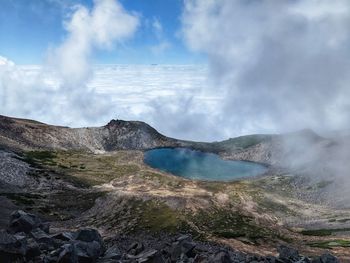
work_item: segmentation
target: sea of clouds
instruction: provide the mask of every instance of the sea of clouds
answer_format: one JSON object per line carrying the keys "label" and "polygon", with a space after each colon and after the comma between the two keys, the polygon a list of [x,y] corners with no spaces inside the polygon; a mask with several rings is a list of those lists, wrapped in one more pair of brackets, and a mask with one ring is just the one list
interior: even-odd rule
{"label": "sea of clouds", "polygon": [[179,34],[190,50],[204,54],[208,59],[208,65],[92,65],[91,59],[95,51],[115,48],[135,35],[143,16],[127,11],[117,0],[95,0],[91,9],[81,5],[74,6],[63,23],[68,35],[61,44],[48,50],[47,62],[40,66],[17,66],[8,58],[0,57],[0,114],[30,118],[49,123],[75,127],[103,125],[112,118],[141,120],[147,122],[166,135],[183,139],[202,140],[217,140],[245,134],[280,132],[309,128],[322,132],[329,130],[348,129],[350,121],[350,48],[350,6],[347,0],[319,0],[301,1],[191,0],[185,1]]}
{"label": "sea of clouds", "polygon": [[[52,108],[56,105],[46,105],[45,95],[49,98],[55,93],[60,91],[60,78],[52,71],[43,71],[43,67],[36,65],[21,65],[17,66],[13,65],[17,72],[17,79],[22,79],[26,81],[33,97],[25,99],[31,102],[27,105],[21,105],[19,100],[23,100],[19,89],[13,89],[2,96],[8,103],[1,106],[3,114],[28,117],[52,124],[65,125],[73,127],[90,126],[98,126],[106,124],[110,119],[139,120],[144,121],[154,126],[161,132],[168,135],[181,138],[210,140],[215,138],[215,134],[205,131],[206,120],[212,117],[223,98],[217,95],[206,92],[208,68],[206,65],[96,65],[92,67],[93,75],[86,84],[86,89],[94,91],[93,95],[96,99],[88,106],[92,111],[96,111],[96,105],[109,105],[101,114],[90,119],[70,114],[72,110],[80,112],[80,104],[67,104],[62,96],[60,104],[65,106],[59,109],[60,116],[54,117]],[[40,78],[41,87],[45,87],[45,92],[39,88],[34,88],[34,83],[38,83]],[[59,101],[53,102],[49,99],[50,103],[57,104]],[[202,114],[204,108],[206,113]],[[197,123],[198,127],[194,128]]]}

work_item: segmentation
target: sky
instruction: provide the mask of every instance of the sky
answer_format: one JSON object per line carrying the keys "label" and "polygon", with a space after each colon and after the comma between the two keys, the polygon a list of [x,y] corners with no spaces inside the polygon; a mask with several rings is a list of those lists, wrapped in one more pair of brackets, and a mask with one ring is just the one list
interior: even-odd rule
{"label": "sky", "polygon": [[[125,9],[139,17],[140,24],[134,37],[125,42],[117,48],[113,47],[109,50],[97,51],[93,56],[94,63],[105,64],[159,64],[194,64],[203,63],[205,59],[203,56],[189,52],[179,37],[180,19],[183,6],[182,0],[120,0]],[[83,5],[89,8],[94,6],[93,0],[2,0],[0,12],[0,49],[3,55],[18,64],[41,64],[45,59],[48,47],[53,47],[59,45],[67,34],[63,21],[72,11],[75,5]]]}
{"label": "sky", "polygon": [[173,137],[201,141],[214,141],[247,134],[262,133],[277,133],[309,128],[321,133],[350,128],[350,29],[350,3],[346,0],[311,0],[307,1],[270,0],[128,0],[2,0],[0,12],[0,114],[34,119],[52,124],[75,127],[104,125],[111,119],[140,120],[148,123],[164,134]]}

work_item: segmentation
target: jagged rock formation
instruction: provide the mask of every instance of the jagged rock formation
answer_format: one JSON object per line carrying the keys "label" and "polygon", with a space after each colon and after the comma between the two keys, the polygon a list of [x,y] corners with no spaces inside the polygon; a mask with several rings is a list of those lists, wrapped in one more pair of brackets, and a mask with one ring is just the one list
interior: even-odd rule
{"label": "jagged rock formation", "polygon": [[94,262],[106,263],[119,262],[135,262],[139,263],[144,262],[199,262],[232,263],[267,262],[291,263],[295,262],[302,263],[338,263],[337,258],[329,254],[325,254],[312,260],[299,254],[297,250],[284,246],[278,247],[279,257],[270,256],[266,257],[256,256],[252,254],[246,254],[213,244],[193,241],[191,237],[187,235],[182,235],[175,237],[166,237],[162,239],[149,241],[145,239],[143,242],[132,242],[132,239],[118,237],[110,238],[104,241],[98,231],[94,229],[80,229],[74,232],[61,232],[50,234],[49,224],[43,222],[35,215],[26,213],[22,211],[16,211],[12,214],[8,229],[0,231],[0,259],[1,263],[22,262],[73,263]]}
{"label": "jagged rock formation", "polygon": [[84,150],[94,152],[100,152],[127,149],[147,149],[165,146],[179,146],[180,142],[162,135],[146,123],[135,121],[112,120],[106,125],[101,127],[85,128],[72,128],[48,125],[34,121],[0,116],[0,147],[7,149],[34,150],[34,149],[65,150]]}

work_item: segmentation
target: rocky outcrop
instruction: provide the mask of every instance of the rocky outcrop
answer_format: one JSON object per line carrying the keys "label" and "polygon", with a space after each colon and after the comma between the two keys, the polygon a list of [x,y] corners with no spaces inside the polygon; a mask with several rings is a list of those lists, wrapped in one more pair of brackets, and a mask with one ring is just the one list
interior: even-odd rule
{"label": "rocky outcrop", "polygon": [[102,263],[123,262],[127,263],[132,262],[138,263],[145,262],[203,262],[224,263],[265,262],[294,263],[292,262],[307,263],[338,263],[338,259],[329,254],[325,254],[312,260],[299,254],[297,250],[284,246],[278,248],[279,256],[275,257],[271,256],[267,257],[263,257],[241,253],[225,247],[214,244],[193,241],[191,237],[187,235],[182,235],[175,237],[167,237],[163,238],[156,243],[139,242],[139,241],[134,242],[129,245],[130,241],[127,237],[111,239],[104,241],[98,231],[94,229],[83,229],[73,232],[63,232],[50,234],[49,225],[42,222],[37,216],[20,211],[15,211],[11,218],[8,230],[0,230],[0,262],[4,263],[19,262],[71,263],[99,262]]}
{"label": "rocky outcrop", "polygon": [[100,234],[94,229],[82,229],[75,232],[67,232],[50,234],[49,228],[49,224],[42,222],[37,216],[21,211],[16,211],[12,214],[8,229],[0,231],[0,262],[4,263],[17,262],[58,262],[62,263],[67,262],[96,262],[104,254],[105,250],[104,243]]}
{"label": "rocky outcrop", "polygon": [[49,233],[49,225],[42,222],[37,216],[30,214],[23,212],[25,211],[18,210],[20,211],[15,211],[11,216],[11,218],[8,230],[12,233],[18,233],[23,232],[27,234],[32,232],[33,230],[34,232],[33,236],[34,235],[38,234],[36,235],[40,236],[40,232],[44,231],[45,233]]}
{"label": "rocky outcrop", "polygon": [[[35,180],[31,177],[27,175],[30,170],[29,164],[22,161],[15,154],[3,151],[0,150],[0,182],[9,186],[13,188],[25,187],[29,184],[35,184]],[[9,187],[1,187],[0,184],[0,188],[7,188]]]}
{"label": "rocky outcrop", "polygon": [[82,150],[94,152],[100,152],[126,149],[130,150],[135,149],[140,150],[166,146],[175,146],[180,145],[180,142],[162,135],[150,126],[144,122],[132,121],[112,120],[106,125],[101,127],[81,128],[70,128],[66,127],[49,125],[29,120],[19,119],[2,116],[0,116],[0,148],[15,150]]}

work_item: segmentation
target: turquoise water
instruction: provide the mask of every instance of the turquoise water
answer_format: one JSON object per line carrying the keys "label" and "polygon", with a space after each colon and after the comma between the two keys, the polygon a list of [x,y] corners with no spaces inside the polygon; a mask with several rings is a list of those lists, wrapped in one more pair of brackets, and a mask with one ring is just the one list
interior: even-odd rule
{"label": "turquoise water", "polygon": [[206,153],[183,148],[160,148],[151,150],[145,152],[145,157],[144,159],[145,163],[154,168],[179,176],[191,179],[214,181],[228,181],[246,177],[256,176],[264,173],[267,169],[266,167],[260,164],[251,162],[225,160],[221,158],[218,155],[210,153]]}

